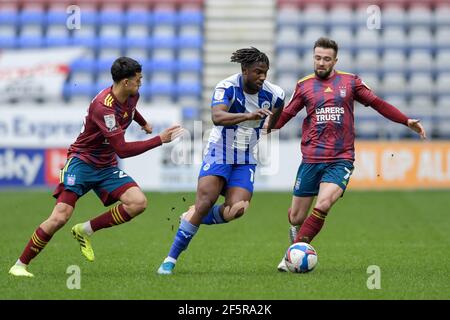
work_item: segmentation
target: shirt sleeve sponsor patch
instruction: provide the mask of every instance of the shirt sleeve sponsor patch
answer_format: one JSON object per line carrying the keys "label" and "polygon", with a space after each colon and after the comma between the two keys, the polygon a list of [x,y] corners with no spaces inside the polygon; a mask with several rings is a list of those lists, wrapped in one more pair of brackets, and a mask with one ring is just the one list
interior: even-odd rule
{"label": "shirt sleeve sponsor patch", "polygon": [[214,93],[214,100],[218,100],[220,101],[224,99],[225,90],[223,89],[216,89]]}
{"label": "shirt sleeve sponsor patch", "polygon": [[106,127],[107,127],[109,132],[113,131],[117,129],[115,116],[112,114],[108,114],[110,115],[104,115],[104,119]]}

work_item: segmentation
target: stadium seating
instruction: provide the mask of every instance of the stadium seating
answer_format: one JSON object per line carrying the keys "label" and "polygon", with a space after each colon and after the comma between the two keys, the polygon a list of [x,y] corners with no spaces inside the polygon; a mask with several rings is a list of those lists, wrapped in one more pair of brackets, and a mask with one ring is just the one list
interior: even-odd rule
{"label": "stadium seating", "polygon": [[[201,106],[202,96],[204,29],[204,0],[79,0],[75,2],[82,8],[81,28],[70,29],[66,27],[68,1],[63,0],[13,0],[0,3],[0,49],[49,48],[63,46],[82,46],[85,50],[84,54],[72,62],[70,74],[65,84],[62,95],[66,101],[91,98],[96,91],[109,83],[109,68],[115,57],[122,55],[133,57],[143,64],[144,79],[141,91],[143,100],[150,103],[162,101],[177,103],[186,103],[185,117],[193,117],[199,113],[192,109]],[[284,88],[288,97],[293,93],[296,80],[312,72],[312,44],[321,36],[327,36],[336,40],[340,47],[337,69],[357,73],[379,95],[405,111],[411,106],[416,114],[421,114],[418,110],[422,104],[425,114],[437,114],[436,110],[442,111],[449,104],[442,103],[450,94],[450,3],[446,0],[273,0],[277,3],[276,16],[275,57],[271,74],[275,82]],[[358,111],[357,118],[362,120],[362,137],[376,138],[379,131],[370,128],[396,129],[380,126],[378,118],[367,113]],[[438,134],[448,134],[448,127],[444,125],[445,121],[436,117],[429,122],[431,132]],[[368,27],[368,17],[377,10],[377,5],[381,10],[381,27],[373,29]],[[392,133],[401,137],[404,132]],[[380,133],[384,138],[390,134]]]}
{"label": "stadium seating", "polygon": [[[311,53],[314,42],[321,36],[327,36],[337,41],[340,47],[337,68],[345,71],[358,73],[378,95],[396,105],[403,111],[420,117],[432,134],[448,134],[448,126],[444,126],[445,121],[449,122],[450,118],[436,120],[433,115],[437,114],[434,110],[444,110],[442,97],[448,97],[450,90],[450,2],[441,0],[399,0],[393,1],[319,0],[313,1],[291,0],[278,0],[276,48],[279,75],[275,76],[284,84],[288,96],[292,93],[293,85],[287,87],[286,72],[290,80],[294,78],[298,79],[312,72],[312,64]],[[362,124],[355,123],[361,137],[369,138],[384,137],[405,137],[409,132],[395,129],[395,124],[380,126],[377,120],[364,111],[357,111],[356,117]],[[381,27],[372,29],[368,27],[369,17],[377,8],[369,5],[377,5],[382,14],[380,18]],[[447,111],[444,116],[450,116]]]}
{"label": "stadium seating", "polygon": [[[66,1],[13,1],[8,5],[2,5],[0,12],[0,47],[7,49],[56,47],[61,46],[81,46],[86,48],[84,55],[74,60],[71,66],[71,72],[61,94],[67,102],[81,97],[90,98],[98,89],[112,81],[109,72],[112,61],[122,55],[133,57],[143,64],[146,79],[153,79],[155,83],[144,83],[142,96],[150,103],[155,96],[164,96],[170,101],[175,102],[185,95],[196,98],[200,108],[201,92],[203,29],[203,0],[182,0],[160,1],[150,0],[128,1],[103,1],[97,0],[76,2],[81,9],[81,28],[70,29],[66,27],[68,5]],[[165,73],[162,83],[160,73]],[[191,75],[186,79],[186,72]],[[179,82],[179,74],[183,76]]]}

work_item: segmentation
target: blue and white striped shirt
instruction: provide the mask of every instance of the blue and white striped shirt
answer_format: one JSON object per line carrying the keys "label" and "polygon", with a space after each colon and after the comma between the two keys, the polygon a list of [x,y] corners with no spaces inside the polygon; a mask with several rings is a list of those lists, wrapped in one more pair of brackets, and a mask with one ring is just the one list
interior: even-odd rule
{"label": "blue and white striped shirt", "polygon": [[[265,119],[245,121],[235,125],[227,126],[214,126],[210,135],[208,141],[205,151],[205,160],[211,162],[233,164],[251,164],[256,163],[255,155],[257,151],[256,146],[260,136],[260,131],[264,123]],[[218,105],[227,105],[229,113],[250,113],[262,108],[267,109],[272,111],[276,108],[281,108],[284,104],[285,92],[278,86],[273,84],[265,80],[262,87],[257,94],[249,94],[244,92],[242,74],[235,74],[219,82],[216,87],[213,96],[211,106],[213,108]]]}

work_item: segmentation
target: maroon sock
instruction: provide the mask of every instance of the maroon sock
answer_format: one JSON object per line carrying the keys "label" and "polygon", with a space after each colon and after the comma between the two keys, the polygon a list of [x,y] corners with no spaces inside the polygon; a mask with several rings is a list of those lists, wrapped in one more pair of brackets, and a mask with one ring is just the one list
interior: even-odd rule
{"label": "maroon sock", "polygon": [[90,221],[91,227],[93,231],[96,231],[105,228],[107,228],[124,223],[132,219],[132,217],[127,213],[123,207],[122,203],[111,208],[106,212],[95,218]]}
{"label": "maroon sock", "polygon": [[303,242],[310,243],[313,239],[320,231],[324,223],[327,213],[323,212],[315,207],[310,216],[305,220],[300,229],[294,242]]}
{"label": "maroon sock", "polygon": [[28,265],[32,259],[38,255],[44,248],[51,238],[52,236],[48,235],[44,230],[38,227],[32,235],[22,254],[19,259],[23,263]]}

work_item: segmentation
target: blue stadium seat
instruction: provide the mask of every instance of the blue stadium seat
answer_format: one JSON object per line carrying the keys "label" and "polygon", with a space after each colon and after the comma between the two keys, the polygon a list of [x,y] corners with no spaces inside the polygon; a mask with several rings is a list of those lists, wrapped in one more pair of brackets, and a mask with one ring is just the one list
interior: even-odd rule
{"label": "blue stadium seat", "polygon": [[438,97],[435,109],[434,111],[436,116],[434,120],[434,127],[437,131],[437,135],[442,139],[450,139],[450,94],[445,94],[447,95],[442,95]]}
{"label": "blue stadium seat", "polygon": [[151,40],[152,46],[154,48],[166,48],[175,49],[177,46],[177,40],[175,37],[163,36],[153,36]]}
{"label": "blue stadium seat", "polygon": [[98,24],[103,25],[123,25],[125,21],[125,17],[122,11],[116,10],[101,10],[98,14]]}
{"label": "blue stadium seat", "polygon": [[188,120],[199,119],[199,115],[200,111],[197,107],[187,106],[182,108],[182,116],[184,120]]}
{"label": "blue stadium seat", "polygon": [[105,36],[103,37],[99,37],[98,40],[98,44],[97,42],[98,49],[107,48],[122,48],[123,46],[122,42],[122,38],[118,37],[109,36]]}
{"label": "blue stadium seat", "polygon": [[94,95],[95,95],[104,89],[110,87],[112,84],[113,81],[112,78],[110,82],[97,82],[94,86]]}
{"label": "blue stadium seat", "polygon": [[63,94],[62,92],[63,97],[65,100],[69,100],[71,97],[71,86],[69,82],[65,82],[63,86]]}
{"label": "blue stadium seat", "polygon": [[438,71],[437,70],[445,72],[449,72],[450,70],[450,50],[439,50],[436,55],[436,58],[434,62],[434,70]]}
{"label": "blue stadium seat", "polygon": [[81,16],[80,14],[80,19],[81,25],[95,25],[99,24],[99,20],[98,13],[97,11],[89,10],[83,10]]}
{"label": "blue stadium seat", "polygon": [[180,36],[177,40],[177,47],[180,48],[201,48],[203,44],[203,40],[201,36],[193,36],[188,35],[184,36]]}
{"label": "blue stadium seat", "polygon": [[125,23],[127,26],[132,25],[151,25],[153,18],[152,14],[148,11],[136,10],[130,10],[125,13]]}
{"label": "blue stadium seat", "polygon": [[46,16],[44,11],[37,10],[33,10],[23,9],[19,14],[19,24],[24,25],[24,24],[29,25],[29,24],[36,25],[43,25],[45,21]]}
{"label": "blue stadium seat", "polygon": [[59,36],[46,36],[43,40],[43,42],[44,46],[48,47],[63,46],[67,46],[71,44],[72,42],[70,38],[69,37]]}
{"label": "blue stadium seat", "polygon": [[147,57],[147,51],[148,50],[139,48],[133,47],[127,47],[125,50],[123,55],[126,56],[130,57],[136,60],[142,64],[146,63]]}
{"label": "blue stadium seat", "polygon": [[382,17],[383,25],[392,26],[403,26],[405,25],[407,21],[407,17],[406,12],[401,6],[390,6],[383,8],[382,13]]}
{"label": "blue stadium seat", "polygon": [[11,26],[11,25],[15,26],[18,24],[19,18],[19,17],[16,11],[12,10],[4,10],[0,11],[0,25],[7,25]]}
{"label": "blue stadium seat", "polygon": [[76,71],[83,72],[91,72],[95,70],[96,70],[97,66],[96,61],[92,59],[86,58],[78,58],[72,62],[71,67],[72,72],[78,72]]}
{"label": "blue stadium seat", "polygon": [[176,70],[176,61],[169,59],[157,58],[152,60],[151,60],[149,64],[151,66],[151,70],[154,71],[161,71],[172,72]]}
{"label": "blue stadium seat", "polygon": [[447,95],[449,94],[450,82],[450,73],[446,72],[440,72],[437,77],[436,80],[436,89],[435,87],[436,92],[440,95]]}
{"label": "blue stadium seat", "polygon": [[176,92],[175,87],[173,83],[169,83],[153,81],[148,86],[150,96],[167,96],[173,98],[175,97]]}
{"label": "blue stadium seat", "polygon": [[44,44],[43,38],[39,37],[29,36],[19,36],[17,40],[18,47],[23,48],[38,48],[43,46]]}
{"label": "blue stadium seat", "polygon": [[201,72],[202,70],[202,64],[201,60],[197,59],[183,59],[181,60],[177,60],[176,65],[176,69],[178,72],[189,71],[194,71]]}
{"label": "blue stadium seat", "polygon": [[[203,42],[202,33],[202,26],[204,19],[203,10],[194,8],[158,7],[151,9],[145,4],[133,4],[123,11],[120,7],[105,5],[97,11],[95,5],[86,7],[81,13],[81,29],[67,31],[65,27],[67,15],[63,7],[50,5],[47,11],[34,7],[23,7],[22,11],[0,11],[0,25],[7,25],[10,30],[2,29],[0,37],[0,48],[23,48],[52,47],[72,45],[88,48],[88,55],[74,60],[71,64],[71,74],[63,89],[63,95],[66,100],[76,97],[91,97],[107,86],[104,81],[110,79],[104,75],[109,72],[116,55],[135,50],[141,54],[137,57],[143,66],[143,71],[150,81],[145,81],[140,90],[142,96],[149,100],[160,97],[176,101],[179,95],[197,101],[201,94],[201,80],[202,64],[201,51]],[[198,110],[195,104],[183,104],[185,118],[192,119],[198,117]],[[194,75],[192,79],[184,77],[185,73]],[[185,53],[195,52],[195,55]],[[173,80],[178,78],[178,83]]]}
{"label": "blue stadium seat", "polygon": [[199,10],[180,10],[178,14],[177,20],[179,25],[181,26],[186,25],[202,25],[203,21],[203,13]]}
{"label": "blue stadium seat", "polygon": [[[141,63],[143,72],[143,74],[150,74],[152,71],[152,60],[142,59],[144,60],[138,60],[139,63]],[[147,82],[146,80],[145,82]]]}
{"label": "blue stadium seat", "polygon": [[181,82],[177,84],[176,88],[176,92],[177,96],[195,96],[199,97],[201,94],[201,83],[197,82]]}
{"label": "blue stadium seat", "polygon": [[10,49],[17,48],[18,44],[18,41],[16,37],[10,36],[1,36],[0,34],[0,48],[5,49]]}
{"label": "blue stadium seat", "polygon": [[298,28],[294,27],[280,27],[277,32],[276,43],[276,47],[281,50],[296,50],[301,46],[301,42],[307,40],[303,40],[305,36],[300,36],[300,32],[299,32]]}
{"label": "blue stadium seat", "polygon": [[59,11],[51,10],[46,13],[46,21],[47,25],[66,25],[67,17],[68,19],[68,14],[64,11]]}
{"label": "blue stadium seat", "polygon": [[101,72],[105,71],[110,70],[111,66],[115,59],[113,58],[106,58],[104,59],[100,59],[96,61],[96,68],[97,72]]}
{"label": "blue stadium seat", "polygon": [[122,42],[123,49],[133,48],[137,48],[148,49],[152,47],[152,43],[153,43],[152,39],[148,37],[137,37],[127,36],[127,38],[123,39]]}
{"label": "blue stadium seat", "polygon": [[289,6],[287,7],[283,7],[278,9],[277,16],[277,25],[281,27],[285,26],[298,27],[302,20],[302,14],[299,8]]}
{"label": "blue stadium seat", "polygon": [[177,14],[175,10],[165,10],[155,9],[152,16],[153,20],[153,24],[156,25],[162,24],[175,25],[177,21]]}
{"label": "blue stadium seat", "polygon": [[142,99],[149,100],[151,96],[151,93],[150,84],[145,83],[140,87],[139,91],[141,98]]}

